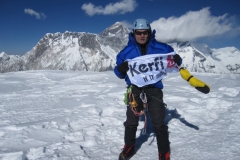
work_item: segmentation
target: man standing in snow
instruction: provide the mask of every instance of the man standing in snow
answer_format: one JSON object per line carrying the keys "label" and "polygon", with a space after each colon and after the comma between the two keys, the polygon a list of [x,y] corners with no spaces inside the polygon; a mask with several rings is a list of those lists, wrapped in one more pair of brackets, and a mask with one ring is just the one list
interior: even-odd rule
{"label": "man standing in snow", "polygon": [[[116,60],[116,67],[114,68],[114,72],[118,78],[125,79],[128,86],[128,91],[131,87],[131,91],[127,93],[128,99],[126,115],[126,121],[124,122],[125,130],[125,134],[124,138],[125,144],[123,149],[119,156],[119,160],[128,160],[134,155],[135,151],[136,132],[137,130],[139,118],[140,113],[145,113],[146,105],[151,118],[153,127],[156,134],[159,156],[159,160],[170,160],[170,144],[168,136],[168,126],[164,125],[165,111],[165,105],[163,102],[163,95],[162,91],[163,87],[162,81],[160,80],[152,84],[139,87],[131,82],[128,74],[129,68],[133,74],[140,74],[140,71],[135,70],[134,66],[130,66],[127,60],[142,56],[148,55],[159,54],[166,54],[170,53],[174,51],[172,47],[166,44],[156,41],[155,36],[155,30],[152,31],[149,23],[144,19],[138,19],[134,21],[133,33],[132,31],[129,35],[128,45],[117,55]],[[155,64],[151,63],[146,63],[149,65],[144,65],[144,64],[139,67],[142,72],[150,72],[154,66],[158,67],[157,65],[161,66],[160,62]],[[181,58],[178,54],[174,54],[173,60],[176,64],[180,66],[182,62]],[[146,66],[150,66],[147,70]]]}

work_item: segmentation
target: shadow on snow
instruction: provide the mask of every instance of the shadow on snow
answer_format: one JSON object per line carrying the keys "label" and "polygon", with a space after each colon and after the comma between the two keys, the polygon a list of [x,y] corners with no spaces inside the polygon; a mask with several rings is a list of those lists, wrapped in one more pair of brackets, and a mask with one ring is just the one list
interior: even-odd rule
{"label": "shadow on snow", "polygon": [[[146,133],[144,134],[142,134],[142,131],[141,131],[139,136],[136,139],[136,144],[135,148],[136,152],[140,149],[143,143],[147,142],[150,137],[152,137],[152,139],[150,143],[148,144],[150,145],[154,142],[155,138],[156,137],[151,123],[151,119],[148,113],[147,115],[147,126]],[[164,121],[166,125],[173,119],[180,119],[178,120],[187,126],[196,130],[199,130],[199,127],[188,122],[183,118],[181,116],[177,111],[177,109],[170,110],[167,108],[166,107],[166,111],[165,120]],[[144,116],[141,116],[139,120],[142,121],[144,121]]]}

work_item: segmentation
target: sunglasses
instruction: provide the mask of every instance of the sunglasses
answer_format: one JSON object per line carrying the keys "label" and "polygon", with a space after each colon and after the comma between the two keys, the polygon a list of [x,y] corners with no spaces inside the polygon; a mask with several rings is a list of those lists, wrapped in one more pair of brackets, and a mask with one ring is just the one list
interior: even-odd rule
{"label": "sunglasses", "polygon": [[144,31],[142,32],[136,31],[135,34],[138,35],[143,35],[141,34],[146,35],[150,32],[147,31]]}

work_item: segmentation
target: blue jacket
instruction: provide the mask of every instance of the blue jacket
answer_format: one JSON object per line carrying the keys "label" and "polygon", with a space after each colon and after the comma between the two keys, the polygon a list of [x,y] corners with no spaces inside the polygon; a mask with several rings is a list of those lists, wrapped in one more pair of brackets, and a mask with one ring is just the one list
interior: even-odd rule
{"label": "blue jacket", "polygon": [[[116,60],[116,64],[117,64],[114,69],[114,72],[118,78],[123,79],[125,78],[127,85],[131,85],[129,78],[126,73],[122,73],[118,71],[117,67],[127,59],[132,59],[142,55],[140,48],[135,39],[132,32],[129,34],[129,38],[128,45],[117,55]],[[150,54],[168,53],[173,52],[173,48],[167,44],[156,41],[155,36],[155,30],[153,30],[148,44],[147,45],[147,49],[146,53],[147,55]],[[160,81],[152,85],[155,87],[162,89],[163,87],[162,81]]]}

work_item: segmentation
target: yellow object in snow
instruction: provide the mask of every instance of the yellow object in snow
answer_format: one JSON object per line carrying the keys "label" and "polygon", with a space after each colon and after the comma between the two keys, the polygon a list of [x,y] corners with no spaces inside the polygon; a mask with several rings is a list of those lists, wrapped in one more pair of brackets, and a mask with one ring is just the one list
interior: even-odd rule
{"label": "yellow object in snow", "polygon": [[194,87],[198,90],[206,94],[210,92],[210,87],[205,83],[191,75],[189,71],[186,68],[185,70],[182,66],[182,68],[180,68],[180,74],[183,79],[189,82],[190,85]]}

